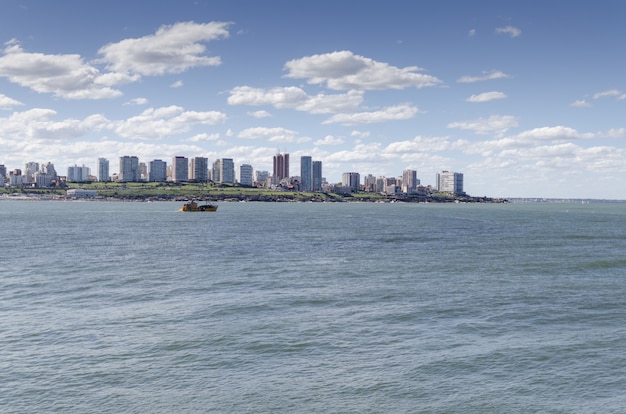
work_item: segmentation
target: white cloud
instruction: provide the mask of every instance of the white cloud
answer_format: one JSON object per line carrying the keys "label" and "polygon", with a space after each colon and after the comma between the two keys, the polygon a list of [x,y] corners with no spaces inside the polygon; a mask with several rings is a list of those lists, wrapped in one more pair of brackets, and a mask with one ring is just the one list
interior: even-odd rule
{"label": "white cloud", "polygon": [[320,94],[313,96],[308,95],[305,91],[297,87],[278,87],[267,89],[248,87],[250,86],[239,86],[232,89],[228,98],[229,105],[271,105],[279,109],[288,108],[315,114],[324,114],[338,112],[354,111],[363,101],[363,93],[358,91],[350,91],[344,94],[336,94],[332,95]]}
{"label": "white cloud", "polygon": [[476,34],[477,33],[475,29],[470,29],[468,33],[469,38],[470,37],[474,37]]}
{"label": "white cloud", "polygon": [[507,95],[501,92],[495,91],[487,92],[475,95],[471,95],[470,97],[466,99],[467,102],[478,103],[486,102],[494,100],[498,100],[507,98]]}
{"label": "white cloud", "polygon": [[344,143],[345,142],[342,138],[331,136],[333,135],[327,135],[327,136],[320,140],[315,141],[312,145],[319,146],[329,146],[340,145]]}
{"label": "white cloud", "polygon": [[200,142],[215,141],[219,139],[220,138],[220,134],[219,133],[209,134],[205,133],[201,133],[193,136],[185,140],[185,141],[190,142]]}
{"label": "white cloud", "polygon": [[110,71],[131,75],[136,74],[141,76],[180,73],[194,67],[217,66],[221,64],[221,59],[216,56],[206,56],[205,42],[229,37],[228,28],[231,24],[227,22],[214,22],[199,24],[192,22],[182,22],[171,25],[161,26],[154,34],[139,38],[125,39],[117,43],[112,43],[100,48],[99,53]]}
{"label": "white cloud", "polygon": [[148,99],[144,98],[136,98],[132,99],[124,105],[144,105],[148,103]]}
{"label": "white cloud", "polygon": [[10,98],[4,94],[0,94],[0,109],[11,109],[15,106],[19,106],[24,105],[23,103],[14,99]]}
{"label": "white cloud", "polygon": [[170,85],[170,88],[179,88],[183,86],[184,84],[182,80],[178,80],[176,81]]}
{"label": "white cloud", "polygon": [[227,119],[224,113],[216,111],[199,112],[193,111],[186,111],[181,107],[173,106],[158,108],[151,108],[147,109],[139,115],[120,121],[115,122],[114,130],[120,136],[125,138],[144,139],[157,139],[188,132],[193,125],[214,125],[222,123]]}
{"label": "white cloud", "polygon": [[267,118],[272,116],[268,111],[262,110],[258,110],[260,111],[248,112],[248,115],[258,119]]}
{"label": "white cloud", "polygon": [[417,73],[423,69],[415,66],[400,68],[382,62],[378,62],[362,56],[356,55],[349,51],[337,51],[331,53],[315,55],[289,61],[285,65],[288,78],[305,78],[309,84],[325,84],[329,88],[335,90],[367,90],[404,89],[410,87],[415,87],[419,88],[440,85],[442,81],[433,76]]}
{"label": "white cloud", "polygon": [[483,71],[483,76],[464,76],[458,79],[457,82],[462,83],[472,83],[482,81],[492,80],[499,79],[510,78],[511,76],[505,73],[500,71],[495,70],[493,71]]}
{"label": "white cloud", "polygon": [[355,137],[364,138],[371,136],[369,131],[360,131],[354,130],[351,132],[351,136]]}
{"label": "white cloud", "polygon": [[403,104],[401,105],[391,106],[378,111],[368,112],[362,112],[347,114],[337,114],[324,121],[323,124],[340,123],[345,125],[364,124],[411,119],[418,113],[418,108],[407,104]]}
{"label": "white cloud", "polygon": [[496,28],[496,33],[499,34],[505,34],[509,35],[514,38],[519,36],[522,34],[521,30],[515,27],[509,25],[509,26],[504,27]]}
{"label": "white cloud", "polygon": [[626,99],[626,94],[623,92],[619,90],[615,89],[605,91],[594,94],[593,99],[597,99],[605,97],[616,97],[616,99],[621,100],[622,100]]}
{"label": "white cloud", "polygon": [[260,127],[255,127],[242,130],[238,135],[239,138],[250,139],[264,139],[273,142],[305,142],[310,140],[310,138],[304,137],[298,137],[298,133],[295,131],[279,127],[270,128]]}
{"label": "white cloud", "polygon": [[0,76],[5,77],[12,82],[40,93],[52,93],[57,96],[68,99],[94,99],[113,98],[123,95],[120,91],[111,89],[96,67],[86,64],[78,54],[52,55],[25,52],[17,42],[13,40],[6,43],[4,55],[0,57]]}
{"label": "white cloud", "polygon": [[585,100],[584,99],[582,100],[577,100],[571,103],[570,104],[571,107],[576,107],[580,108],[591,107],[591,104]]}
{"label": "white cloud", "polygon": [[459,122],[455,122],[448,124],[447,128],[455,128],[465,130],[470,130],[479,135],[493,134],[497,135],[501,135],[507,132],[510,128],[517,127],[518,123],[516,117],[511,116],[494,115],[486,119],[484,118],[480,118],[476,120]]}

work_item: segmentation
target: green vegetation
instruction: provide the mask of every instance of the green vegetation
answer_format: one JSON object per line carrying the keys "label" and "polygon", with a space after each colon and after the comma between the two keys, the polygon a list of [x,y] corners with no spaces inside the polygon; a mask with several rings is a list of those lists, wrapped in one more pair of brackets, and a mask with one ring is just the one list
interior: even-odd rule
{"label": "green vegetation", "polygon": [[127,183],[109,182],[94,182],[92,183],[69,183],[66,189],[7,188],[0,188],[0,194],[46,198],[60,198],[65,197],[67,189],[80,189],[96,191],[99,199],[136,200],[186,200],[191,199],[211,201],[302,201],[325,202],[342,202],[346,201],[361,202],[501,202],[506,200],[496,200],[484,197],[459,196],[447,193],[438,193],[430,195],[399,195],[387,196],[376,193],[359,192],[348,194],[322,193],[271,190],[266,188],[243,187],[238,185],[203,183],[173,183],[131,182]]}

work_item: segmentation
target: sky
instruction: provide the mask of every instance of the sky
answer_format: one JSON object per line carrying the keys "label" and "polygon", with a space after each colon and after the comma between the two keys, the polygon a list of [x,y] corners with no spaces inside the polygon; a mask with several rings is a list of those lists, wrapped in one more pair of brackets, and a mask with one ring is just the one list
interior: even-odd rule
{"label": "sky", "polygon": [[71,165],[87,165],[95,174],[98,157],[109,158],[111,172],[117,172],[120,155],[138,156],[141,163],[161,158],[170,164],[173,156],[234,159],[235,165],[250,164],[257,170],[272,171],[273,154],[290,153],[291,175],[299,175],[299,158],[305,154],[323,162],[323,174],[329,183],[340,182],[343,171],[397,178],[406,169],[416,170],[422,185],[434,185],[437,172],[445,170],[464,173],[464,190],[472,196],[626,199],[626,24],[626,3],[620,0],[592,2],[552,1],[456,1],[258,0],[94,1],[0,0],[0,162],[10,170],[24,167],[27,162],[52,163],[62,176]]}

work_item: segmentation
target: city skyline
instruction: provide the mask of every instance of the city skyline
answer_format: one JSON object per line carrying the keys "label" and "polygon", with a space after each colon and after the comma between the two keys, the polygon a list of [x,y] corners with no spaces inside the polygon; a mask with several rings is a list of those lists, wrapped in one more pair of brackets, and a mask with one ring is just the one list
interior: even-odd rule
{"label": "city skyline", "polygon": [[460,1],[422,2],[389,1],[385,2],[310,2],[227,0],[162,1],[150,5],[114,0],[106,3],[52,2],[41,0],[6,0],[0,18],[0,165],[22,169],[27,162],[53,162],[59,171],[73,165],[85,165],[97,172],[97,158],[109,158],[111,172],[119,171],[118,162],[125,153],[148,162],[179,156],[232,160],[237,165],[251,165],[257,170],[273,171],[272,156],[288,152],[297,163],[303,155],[324,161],[324,175],[329,182],[341,182],[343,172],[353,171],[380,176],[396,176],[409,168],[431,181],[437,171],[461,171],[472,179],[464,183],[466,193],[502,197],[591,198],[626,199],[626,128],[623,113],[626,101],[621,40],[626,33],[622,20],[626,3],[610,0],[591,6],[574,2],[504,2],[487,0],[476,4]]}

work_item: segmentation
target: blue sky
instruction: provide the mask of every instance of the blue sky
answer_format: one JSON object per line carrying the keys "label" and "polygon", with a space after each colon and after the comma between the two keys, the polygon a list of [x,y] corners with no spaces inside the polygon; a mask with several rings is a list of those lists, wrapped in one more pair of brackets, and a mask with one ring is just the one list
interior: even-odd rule
{"label": "blue sky", "polygon": [[97,157],[109,158],[113,172],[121,155],[137,155],[143,163],[160,158],[170,163],[172,156],[233,158],[237,166],[245,162],[260,170],[272,170],[272,156],[279,151],[291,153],[291,174],[299,174],[299,156],[308,155],[323,162],[323,174],[330,183],[340,181],[342,172],[352,171],[379,176],[401,176],[404,169],[415,169],[423,185],[434,184],[435,173],[442,170],[464,172],[465,189],[470,195],[502,197],[558,197],[626,199],[626,67],[625,26],[626,2],[516,1],[261,1],[81,1],[3,0],[0,18],[0,164],[23,169],[26,162],[53,162],[59,174],[66,174],[68,165],[88,165],[95,171]]}

